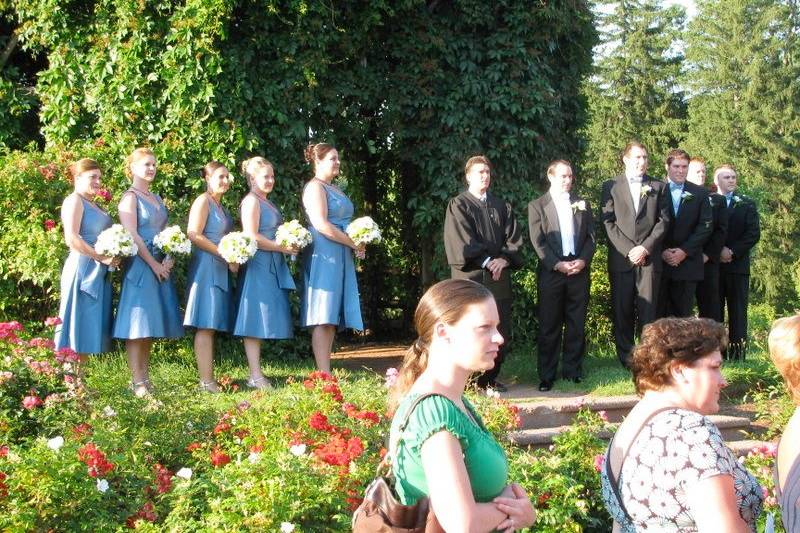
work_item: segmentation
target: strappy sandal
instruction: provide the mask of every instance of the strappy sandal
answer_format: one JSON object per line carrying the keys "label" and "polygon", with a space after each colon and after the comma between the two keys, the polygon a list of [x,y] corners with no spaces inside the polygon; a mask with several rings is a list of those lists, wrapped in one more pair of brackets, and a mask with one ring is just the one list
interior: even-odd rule
{"label": "strappy sandal", "polygon": [[216,381],[209,381],[207,382],[200,379],[199,383],[199,387],[201,391],[209,393],[219,393],[220,391],[219,387]]}
{"label": "strappy sandal", "polygon": [[154,389],[149,379],[144,380],[139,382],[131,382],[129,387],[136,397],[141,398],[152,395]]}
{"label": "strappy sandal", "polygon": [[266,377],[262,376],[262,377],[254,379],[250,377],[247,381],[247,386],[252,389],[263,390],[272,390],[273,386]]}

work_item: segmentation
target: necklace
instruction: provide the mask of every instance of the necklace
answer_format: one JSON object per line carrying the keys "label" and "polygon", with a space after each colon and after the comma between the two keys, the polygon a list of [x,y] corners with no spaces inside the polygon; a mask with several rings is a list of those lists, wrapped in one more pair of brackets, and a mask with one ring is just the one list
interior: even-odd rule
{"label": "necklace", "polygon": [[138,192],[147,197],[152,197],[153,195],[153,193],[148,190],[149,191],[144,191],[134,186],[131,186],[131,189]]}

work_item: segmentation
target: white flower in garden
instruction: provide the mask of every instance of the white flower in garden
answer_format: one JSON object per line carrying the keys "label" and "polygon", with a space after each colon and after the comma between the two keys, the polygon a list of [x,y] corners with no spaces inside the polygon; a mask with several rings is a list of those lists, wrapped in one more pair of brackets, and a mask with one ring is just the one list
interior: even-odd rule
{"label": "white flower in garden", "polygon": [[98,492],[105,493],[109,488],[109,484],[107,480],[103,479],[98,479],[96,484]]}
{"label": "white flower in garden", "polygon": [[291,533],[293,532],[295,528],[294,524],[287,522],[282,522],[280,526],[280,531],[283,533]]}
{"label": "white flower in garden", "polygon": [[301,443],[301,444],[292,445],[289,449],[292,454],[299,457],[300,456],[304,455],[306,451],[306,445]]}
{"label": "white flower in garden", "polygon": [[495,390],[490,387],[486,387],[486,396],[492,398],[499,398],[500,396],[499,392]]}
{"label": "white flower in garden", "polygon": [[110,418],[117,415],[116,411],[110,406],[106,406],[103,410],[104,417],[105,416]]}
{"label": "white flower in garden", "polygon": [[248,461],[252,464],[254,464],[259,461],[260,455],[260,454],[255,452],[251,452],[248,457]]}
{"label": "white flower in garden", "polygon": [[193,474],[192,469],[191,469],[187,467],[183,467],[175,473],[175,477],[176,476],[183,479],[190,480]]}
{"label": "white flower in garden", "polygon": [[54,451],[58,451],[62,447],[64,443],[64,438],[61,436],[57,436],[47,440],[47,447]]}

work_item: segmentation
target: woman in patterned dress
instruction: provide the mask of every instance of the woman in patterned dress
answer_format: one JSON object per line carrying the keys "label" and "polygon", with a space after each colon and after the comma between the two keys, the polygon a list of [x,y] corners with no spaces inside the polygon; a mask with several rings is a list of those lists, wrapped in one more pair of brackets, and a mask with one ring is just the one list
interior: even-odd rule
{"label": "woman in patterned dress", "polygon": [[222,195],[229,189],[231,180],[227,167],[216,161],[211,161],[201,170],[208,189],[193,202],[189,215],[187,234],[193,245],[193,253],[187,276],[187,301],[184,325],[196,328],[194,344],[201,390],[218,393],[219,389],[213,375],[213,359],[214,337],[216,331],[230,332],[232,327],[233,303],[233,288],[229,272],[236,272],[238,264],[228,264],[219,254],[217,246],[224,235],[232,230],[233,222],[229,213],[221,204]]}
{"label": "woman in patterned dress", "polygon": [[353,204],[343,191],[332,183],[339,174],[340,163],[337,149],[328,143],[319,143],[308,146],[305,153],[306,161],[314,166],[315,175],[305,186],[302,199],[310,226],[313,242],[304,252],[304,283],[301,301],[300,321],[302,327],[312,327],[312,348],[318,370],[330,373],[330,359],[334,337],[337,329],[350,328],[363,331],[358,288],[353,257],[353,251],[357,257],[364,257],[364,245],[356,245],[345,231],[353,215],[354,209]]}
{"label": "woman in patterned dress", "polygon": [[109,266],[118,264],[117,259],[97,254],[93,248],[98,235],[112,224],[111,217],[94,203],[100,190],[101,170],[94,160],[84,158],[70,165],[69,172],[74,184],[74,192],[67,196],[63,202],[61,212],[65,241],[70,251],[61,274],[61,298],[59,314],[62,323],[55,328],[55,349],[70,348],[77,352],[82,366],[86,362],[87,354],[104,352],[110,349],[112,318],[112,289],[110,279],[106,274]]}
{"label": "woman in patterned dress", "polygon": [[121,223],[131,234],[138,247],[138,254],[127,261],[113,331],[113,338],[125,339],[127,357],[132,376],[131,388],[137,397],[149,395],[153,390],[149,377],[149,362],[153,339],[158,338],[179,338],[184,334],[179,311],[177,293],[170,273],[174,263],[172,259],[163,255],[154,247],[153,238],[167,226],[168,212],[160,196],[149,190],[156,175],[156,158],[149,148],[136,148],[127,159],[126,172],[132,179],[132,185],[123,195],[119,204],[119,215]]}
{"label": "woman in patterned dress", "polygon": [[631,532],[649,530],[685,532],[698,531],[753,532],[762,507],[763,496],[761,487],[726,445],[718,429],[707,416],[718,412],[720,392],[727,384],[721,373],[722,356],[727,340],[724,326],[709,319],[691,318],[665,318],[645,326],[640,344],[634,350],[631,363],[637,392],[642,398],[618,429],[607,451],[601,474],[603,500],[614,521],[614,531]]}

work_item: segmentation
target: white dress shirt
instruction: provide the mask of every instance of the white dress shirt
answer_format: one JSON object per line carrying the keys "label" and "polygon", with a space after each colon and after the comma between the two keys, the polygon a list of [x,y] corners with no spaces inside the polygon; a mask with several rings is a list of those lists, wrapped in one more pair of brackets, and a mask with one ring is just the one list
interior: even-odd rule
{"label": "white dress shirt", "polygon": [[561,192],[550,192],[553,199],[557,212],[560,231],[562,247],[562,256],[575,255],[573,210],[571,206],[569,193]]}
{"label": "white dress shirt", "polygon": [[626,176],[630,189],[630,193],[632,198],[634,209],[634,216],[638,212],[639,202],[641,195],[642,180],[642,176]]}

